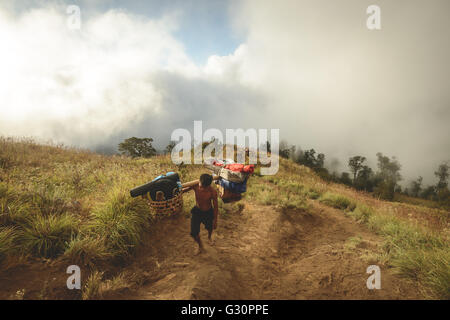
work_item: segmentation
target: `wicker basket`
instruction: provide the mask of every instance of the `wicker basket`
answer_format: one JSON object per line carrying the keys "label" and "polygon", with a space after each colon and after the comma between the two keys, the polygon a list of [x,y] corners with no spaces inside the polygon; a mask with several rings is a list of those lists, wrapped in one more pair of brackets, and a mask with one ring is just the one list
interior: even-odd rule
{"label": "wicker basket", "polygon": [[153,211],[159,216],[172,216],[176,215],[182,211],[183,207],[183,194],[184,193],[180,192],[172,198],[168,200],[156,201],[152,200],[148,192],[144,197],[147,201],[152,211]]}

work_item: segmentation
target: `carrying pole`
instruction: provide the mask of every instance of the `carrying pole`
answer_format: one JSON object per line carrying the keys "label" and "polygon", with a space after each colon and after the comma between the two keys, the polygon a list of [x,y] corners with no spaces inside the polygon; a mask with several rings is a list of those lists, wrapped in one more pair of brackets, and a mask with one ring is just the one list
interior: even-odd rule
{"label": "carrying pole", "polygon": [[[194,181],[187,182],[182,184],[182,187],[183,189],[187,188],[192,187],[199,184],[200,180],[192,180]],[[213,175],[213,180],[218,180],[219,178],[219,176],[217,175]]]}

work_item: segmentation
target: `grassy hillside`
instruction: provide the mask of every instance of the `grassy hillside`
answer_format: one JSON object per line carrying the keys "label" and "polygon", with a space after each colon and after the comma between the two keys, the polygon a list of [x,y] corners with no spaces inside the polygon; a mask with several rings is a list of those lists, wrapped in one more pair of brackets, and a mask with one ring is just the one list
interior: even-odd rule
{"label": "grassy hillside", "polygon": [[[120,287],[123,281],[123,274],[108,279],[98,270],[126,266],[144,240],[145,235],[154,225],[162,222],[150,212],[145,201],[140,198],[133,199],[129,195],[129,189],[146,182],[167,171],[178,171],[183,182],[193,180],[206,170],[200,166],[186,166],[179,168],[172,164],[169,157],[157,156],[150,159],[134,159],[118,156],[105,156],[86,151],[57,146],[40,145],[28,140],[16,140],[0,138],[0,272],[14,272],[20,265],[43,260],[56,263],[75,264],[89,268],[91,274],[83,287],[81,298],[90,298],[98,296],[98,291]],[[297,210],[308,210],[313,202],[342,210],[343,214],[368,227],[384,238],[383,249],[374,260],[383,262],[395,268],[399,274],[413,281],[418,281],[426,296],[448,299],[450,290],[449,212],[419,204],[380,201],[368,195],[341,185],[324,182],[309,169],[282,158],[277,176],[259,176],[258,169],[252,178],[243,202],[247,201],[275,207],[282,211]],[[194,202],[193,195],[188,193],[185,197],[184,211],[187,215]],[[234,210],[221,210],[223,216]],[[239,211],[241,202],[233,205]]]}

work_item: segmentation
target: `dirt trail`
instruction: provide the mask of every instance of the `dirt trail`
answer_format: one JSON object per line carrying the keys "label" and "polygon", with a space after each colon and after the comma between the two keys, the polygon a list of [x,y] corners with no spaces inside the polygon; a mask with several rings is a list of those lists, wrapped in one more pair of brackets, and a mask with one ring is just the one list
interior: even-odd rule
{"label": "dirt trail", "polygon": [[[345,217],[342,212],[314,202],[309,212],[297,211],[282,212],[270,207],[247,203],[242,212],[228,215],[219,219],[219,225],[215,235],[215,245],[208,244],[206,231],[202,227],[201,236],[204,241],[207,252],[194,257],[195,245],[189,234],[189,219],[183,216],[161,222],[148,238],[147,243],[140,251],[132,267],[137,272],[145,272],[150,280],[135,292],[129,292],[117,298],[138,299],[414,299],[421,298],[415,285],[392,274],[391,270],[381,265],[381,290],[368,290],[366,286],[367,277],[366,268],[375,262],[364,258],[364,254],[377,251],[382,240],[349,218]],[[352,247],[349,237],[354,237],[358,239]]]}

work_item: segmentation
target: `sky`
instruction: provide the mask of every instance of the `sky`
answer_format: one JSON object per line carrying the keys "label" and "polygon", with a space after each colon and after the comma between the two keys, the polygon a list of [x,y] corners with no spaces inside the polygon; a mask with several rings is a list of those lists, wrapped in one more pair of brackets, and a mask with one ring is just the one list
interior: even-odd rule
{"label": "sky", "polygon": [[[328,167],[337,162],[336,170],[346,170],[348,158],[354,155],[364,155],[375,169],[377,152],[396,157],[402,165],[404,184],[421,175],[426,183],[435,183],[434,171],[441,162],[450,160],[450,25],[448,0],[374,0],[220,1],[162,1],[79,0],[61,1],[1,0],[0,8],[0,136],[30,136],[96,150],[113,150],[121,140],[131,136],[152,137],[157,147],[162,148],[169,142],[171,132],[177,128],[192,130],[194,120],[202,120],[204,128],[278,128],[282,139],[303,149],[313,148],[326,154]],[[369,30],[366,26],[368,5],[378,4],[381,14],[381,30]],[[79,5],[81,12],[81,30],[73,30],[68,27],[67,5]]]}

